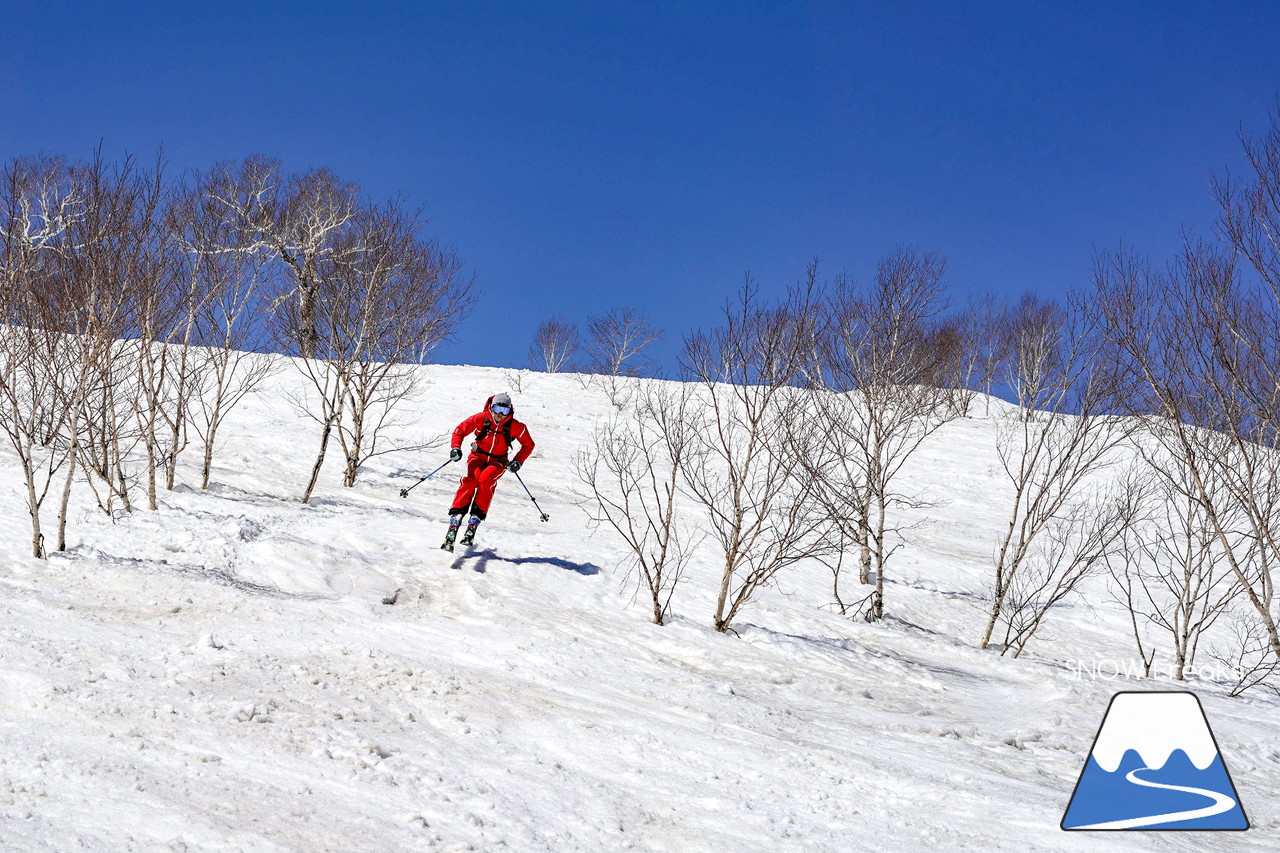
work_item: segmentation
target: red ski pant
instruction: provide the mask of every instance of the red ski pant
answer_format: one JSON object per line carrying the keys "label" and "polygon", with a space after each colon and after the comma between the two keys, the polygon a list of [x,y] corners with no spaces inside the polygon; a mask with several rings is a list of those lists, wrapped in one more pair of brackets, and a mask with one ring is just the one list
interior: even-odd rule
{"label": "red ski pant", "polygon": [[461,481],[449,515],[465,514],[469,507],[474,515],[485,518],[498,481],[506,469],[504,463],[483,455],[473,453],[468,457],[467,472]]}

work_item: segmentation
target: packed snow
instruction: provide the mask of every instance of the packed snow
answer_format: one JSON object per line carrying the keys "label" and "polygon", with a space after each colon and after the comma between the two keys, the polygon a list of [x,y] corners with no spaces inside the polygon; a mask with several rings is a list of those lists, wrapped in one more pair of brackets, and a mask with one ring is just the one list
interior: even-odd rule
{"label": "packed snow", "polygon": [[402,499],[398,491],[445,460],[445,449],[376,457],[353,488],[344,488],[333,458],[310,505],[298,502],[317,449],[318,433],[279,393],[300,380],[284,369],[231,416],[209,491],[196,490],[196,449],[158,509],[108,519],[80,489],[66,554],[29,558],[30,527],[13,453],[0,450],[0,849],[7,851],[785,851],[1002,851],[1275,850],[1280,848],[1280,699],[1261,691],[1229,699],[1227,682],[1192,680],[1253,826],[1242,833],[1066,833],[1058,828],[1109,701],[1117,690],[1182,689],[1175,682],[1115,676],[1133,658],[1127,615],[1095,586],[1057,611],[1021,660],[978,649],[994,540],[1000,531],[1006,487],[996,464],[994,420],[980,407],[932,437],[904,473],[911,489],[930,498],[886,574],[888,619],[873,625],[834,613],[829,570],[802,563],[752,600],[728,636],[711,630],[718,564],[706,541],[675,598],[672,624],[654,626],[614,533],[593,527],[576,491],[575,456],[614,409],[605,393],[574,376],[430,365],[412,412],[421,433],[441,439],[495,391],[509,390],[538,447],[520,474],[551,519],[544,524],[516,480],[505,476],[472,556],[439,551],[459,466],[447,468]]}

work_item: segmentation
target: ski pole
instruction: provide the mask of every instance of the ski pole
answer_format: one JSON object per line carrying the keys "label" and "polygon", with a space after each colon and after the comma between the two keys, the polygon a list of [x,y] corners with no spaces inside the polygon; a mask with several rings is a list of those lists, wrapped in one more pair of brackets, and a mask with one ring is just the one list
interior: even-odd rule
{"label": "ski pole", "polygon": [[403,498],[407,498],[410,491],[417,486],[437,473],[453,461],[452,459],[448,460],[436,469],[421,478],[411,486],[400,489],[400,496]]}
{"label": "ski pole", "polygon": [[549,515],[542,511],[536,500],[522,479],[517,471],[513,471],[513,472],[523,487],[540,514],[540,520],[544,522],[549,521]]}

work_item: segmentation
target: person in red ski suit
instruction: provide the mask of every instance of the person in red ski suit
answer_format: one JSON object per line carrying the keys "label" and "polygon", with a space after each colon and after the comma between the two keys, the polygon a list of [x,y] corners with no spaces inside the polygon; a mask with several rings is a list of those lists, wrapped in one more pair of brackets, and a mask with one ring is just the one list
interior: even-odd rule
{"label": "person in red ski suit", "polygon": [[[467,470],[461,481],[450,511],[450,536],[445,540],[448,546],[464,515],[471,511],[464,543],[469,544],[479,523],[485,519],[498,481],[506,470],[517,472],[534,450],[535,445],[526,426],[514,418],[514,409],[508,394],[500,393],[489,397],[482,411],[465,419],[453,430],[450,459],[456,461],[462,458],[461,445],[465,436],[475,434],[467,462]],[[509,460],[513,442],[519,443],[519,451]]]}

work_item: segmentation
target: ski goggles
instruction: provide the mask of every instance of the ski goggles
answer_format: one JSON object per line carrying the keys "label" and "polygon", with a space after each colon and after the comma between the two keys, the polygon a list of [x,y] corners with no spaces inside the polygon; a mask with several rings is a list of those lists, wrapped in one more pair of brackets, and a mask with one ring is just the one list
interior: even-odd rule
{"label": "ski goggles", "polygon": [[512,407],[510,405],[502,404],[493,404],[490,409],[494,414],[504,416],[510,415],[512,411]]}

